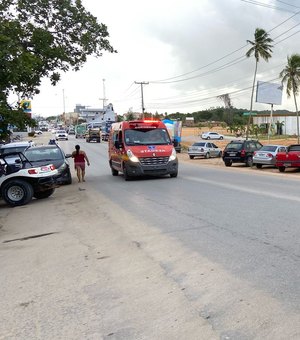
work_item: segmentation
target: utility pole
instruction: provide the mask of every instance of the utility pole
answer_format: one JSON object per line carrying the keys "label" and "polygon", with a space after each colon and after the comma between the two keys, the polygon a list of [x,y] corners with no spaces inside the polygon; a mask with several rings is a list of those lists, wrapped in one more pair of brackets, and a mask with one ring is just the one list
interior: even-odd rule
{"label": "utility pole", "polygon": [[144,112],[145,110],[144,105],[143,90],[143,85],[146,85],[150,83],[148,82],[136,82],[135,80],[135,84],[140,84],[141,86],[141,92],[142,108],[142,119],[144,119]]}
{"label": "utility pole", "polygon": [[105,107],[106,102],[107,98],[106,100],[105,87],[105,79],[102,79],[103,83],[103,98],[98,98],[103,101],[103,110]]}

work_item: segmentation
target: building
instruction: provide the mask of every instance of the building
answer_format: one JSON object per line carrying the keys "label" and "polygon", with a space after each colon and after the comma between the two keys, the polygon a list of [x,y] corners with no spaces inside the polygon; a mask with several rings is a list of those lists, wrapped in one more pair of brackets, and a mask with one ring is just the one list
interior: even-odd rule
{"label": "building", "polygon": [[[283,113],[273,112],[272,117],[272,122],[273,130],[275,134],[291,135],[297,135],[297,117],[296,113],[287,111]],[[266,130],[269,125],[271,121],[270,113],[257,113],[257,115],[253,116],[252,115],[253,123],[253,124],[257,124],[259,126],[266,126]]]}
{"label": "building", "polygon": [[112,103],[108,104],[108,105],[101,109],[102,108],[93,108],[87,107],[77,104],[75,110],[73,111],[79,111],[78,114],[78,118],[84,120],[88,123],[95,122],[112,121],[116,121],[117,119],[116,114],[114,111]]}

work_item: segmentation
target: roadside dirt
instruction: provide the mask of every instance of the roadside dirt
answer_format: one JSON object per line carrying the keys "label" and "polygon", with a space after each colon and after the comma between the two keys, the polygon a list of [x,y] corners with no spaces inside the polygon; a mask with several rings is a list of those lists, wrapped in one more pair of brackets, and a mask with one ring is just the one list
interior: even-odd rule
{"label": "roadside dirt", "polygon": [[[200,157],[194,158],[192,161],[189,157],[187,153],[187,148],[195,142],[202,140],[199,136],[202,132],[210,130],[207,128],[202,128],[201,130],[198,128],[189,128],[187,127],[182,130],[183,147],[183,151],[177,155],[180,162],[187,162],[194,165],[205,166],[222,167],[226,168],[222,159],[223,158],[215,158],[205,159]],[[300,169],[291,168],[286,169],[284,173],[279,173],[279,169],[269,166],[265,166],[261,169],[257,169],[256,167],[248,168],[243,164],[234,164],[229,168],[226,169],[250,171],[255,171],[261,174],[270,174],[282,176],[289,176],[294,175],[300,179]],[[297,144],[297,138],[288,137],[290,138],[283,138],[273,139],[269,141],[267,140],[259,140],[263,145],[272,144],[278,144],[287,146],[293,144]],[[225,140],[217,140],[212,142],[223,150],[229,142],[229,138]],[[228,130],[217,127],[212,130],[228,136]]]}

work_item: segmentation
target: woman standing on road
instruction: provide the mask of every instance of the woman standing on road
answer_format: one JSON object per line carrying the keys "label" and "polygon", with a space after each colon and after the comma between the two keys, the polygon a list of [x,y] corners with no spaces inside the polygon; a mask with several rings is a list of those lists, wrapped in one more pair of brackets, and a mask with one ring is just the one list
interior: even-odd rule
{"label": "woman standing on road", "polygon": [[85,182],[85,162],[86,160],[88,167],[90,164],[89,159],[84,151],[80,150],[80,146],[76,144],[75,149],[77,150],[73,151],[72,156],[74,159],[74,164],[76,172],[77,172],[78,182]]}

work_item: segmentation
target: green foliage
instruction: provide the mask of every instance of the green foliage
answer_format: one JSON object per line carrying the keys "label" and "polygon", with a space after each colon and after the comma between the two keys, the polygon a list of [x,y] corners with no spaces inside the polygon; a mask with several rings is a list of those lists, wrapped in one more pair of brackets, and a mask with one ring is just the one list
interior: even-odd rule
{"label": "green foliage", "polygon": [[284,69],[280,72],[280,78],[282,79],[282,83],[286,83],[286,91],[289,98],[291,94],[295,95],[295,96],[299,94],[300,78],[300,55],[298,54],[294,54],[287,58],[287,64]]}
{"label": "green foliage", "polygon": [[130,121],[135,120],[135,117],[133,112],[128,112],[126,116],[126,121]]}
{"label": "green foliage", "polygon": [[294,54],[287,58],[287,64],[285,68],[281,71],[279,76],[281,77],[282,81],[282,83],[286,83],[287,85],[286,91],[289,98],[293,93],[297,117],[297,135],[298,143],[300,142],[299,119],[299,114],[296,96],[299,94],[300,80],[300,55],[298,54]]}
{"label": "green foliage", "polygon": [[83,7],[80,0],[3,0],[0,5],[0,113],[5,120],[3,124],[12,124],[17,126],[21,124],[27,124],[26,116],[22,121],[20,112],[16,115],[16,110],[20,111],[17,103],[13,105],[8,103],[8,95],[17,94],[19,98],[31,98],[38,93],[42,78],[49,78],[52,85],[56,85],[60,78],[60,72],[65,72],[71,69],[77,71],[86,61],[89,55],[100,57],[103,50],[112,53],[116,52],[109,43],[107,28],[104,24],[99,24],[96,18]]}

